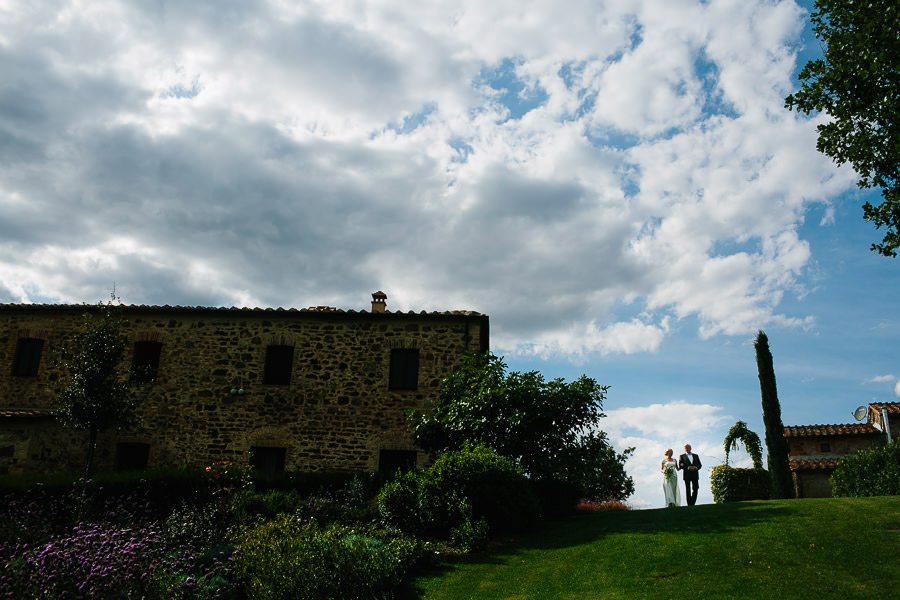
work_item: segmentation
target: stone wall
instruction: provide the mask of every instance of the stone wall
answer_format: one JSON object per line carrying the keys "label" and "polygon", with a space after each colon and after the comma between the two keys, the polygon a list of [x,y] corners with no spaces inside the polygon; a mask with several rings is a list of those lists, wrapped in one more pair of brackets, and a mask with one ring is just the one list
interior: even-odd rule
{"label": "stone wall", "polygon": [[827,471],[815,472],[812,471],[808,472],[796,473],[798,493],[798,497],[807,498],[828,498],[832,497],[832,491],[830,481],[831,471]]}
{"label": "stone wall", "polygon": [[[861,450],[870,449],[875,445],[876,441],[872,436],[811,436],[809,437],[794,437],[789,439],[789,452],[790,458],[839,458],[848,454],[854,454]],[[828,450],[823,450],[823,445],[827,445]]]}
{"label": "stone wall", "polygon": [[[206,465],[219,460],[246,462],[250,447],[285,448],[285,469],[364,471],[377,469],[381,450],[415,450],[406,423],[406,411],[426,409],[437,395],[441,380],[459,365],[464,352],[488,349],[488,317],[470,312],[435,313],[359,312],[330,309],[289,310],[125,307],[125,330],[131,342],[151,341],[161,343],[159,367],[155,381],[140,387],[142,425],[138,430],[108,433],[99,438],[97,470],[115,468],[117,443],[132,442],[149,444],[148,466]],[[63,378],[53,363],[52,354],[80,325],[84,311],[97,312],[91,306],[7,305],[0,307],[0,408],[49,408]],[[0,419],[0,448],[12,446],[14,458],[5,463],[8,470],[48,472],[76,470],[84,459],[83,436],[74,435],[45,420]],[[391,349],[418,349],[418,387],[413,390],[389,390]],[[18,341],[23,338],[45,339],[38,374],[33,377],[11,375]],[[263,384],[267,346],[294,347],[288,385]],[[427,459],[420,451],[415,458],[420,465]]]}

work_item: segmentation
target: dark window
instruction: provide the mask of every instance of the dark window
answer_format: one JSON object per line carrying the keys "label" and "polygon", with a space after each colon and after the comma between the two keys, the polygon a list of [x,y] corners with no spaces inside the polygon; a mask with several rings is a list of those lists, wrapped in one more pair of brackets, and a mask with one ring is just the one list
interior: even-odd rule
{"label": "dark window", "polygon": [[378,470],[382,472],[391,473],[398,471],[406,471],[415,469],[417,455],[417,451],[401,450],[381,450],[379,454],[379,461]]}
{"label": "dark window", "polygon": [[132,366],[132,376],[134,381],[139,382],[151,382],[156,380],[158,373],[162,343],[148,340],[134,343]]}
{"label": "dark window", "polygon": [[415,390],[418,386],[418,377],[419,351],[416,349],[393,349],[391,352],[391,358],[389,382],[389,389],[399,390],[403,389],[410,390]]}
{"label": "dark window", "polygon": [[44,343],[43,339],[23,338],[18,341],[13,368],[13,375],[18,376],[37,376]]}
{"label": "dark window", "polygon": [[820,449],[821,452],[830,452],[830,444],[828,443],[822,443]]}
{"label": "dark window", "polygon": [[144,470],[148,467],[149,449],[149,444],[136,442],[123,442],[116,445],[116,471]]}
{"label": "dark window", "polygon": [[294,350],[293,346],[275,345],[271,345],[267,347],[263,381],[264,384],[278,385],[290,385]]}
{"label": "dark window", "polygon": [[286,448],[280,447],[263,447],[254,446],[250,447],[251,455],[250,463],[254,470],[265,472],[279,472],[284,471],[285,466]]}
{"label": "dark window", "polygon": [[9,446],[0,447],[0,457],[12,457],[14,454],[14,446],[11,445]]}

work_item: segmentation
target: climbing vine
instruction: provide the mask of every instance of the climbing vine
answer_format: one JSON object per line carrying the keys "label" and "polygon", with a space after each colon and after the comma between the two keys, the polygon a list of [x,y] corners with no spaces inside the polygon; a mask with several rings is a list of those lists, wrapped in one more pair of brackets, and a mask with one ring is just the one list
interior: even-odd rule
{"label": "climbing vine", "polygon": [[762,469],[762,456],[761,441],[757,434],[748,429],[746,423],[742,421],[737,421],[730,429],[724,441],[725,455],[725,464],[728,465],[729,455],[730,451],[738,449],[738,443],[742,442],[752,460],[755,469]]}

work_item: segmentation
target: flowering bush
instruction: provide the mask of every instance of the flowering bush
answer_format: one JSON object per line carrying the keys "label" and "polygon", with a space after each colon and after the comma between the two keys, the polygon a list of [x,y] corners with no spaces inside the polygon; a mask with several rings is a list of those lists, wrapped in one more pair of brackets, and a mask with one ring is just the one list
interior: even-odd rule
{"label": "flowering bush", "polygon": [[68,535],[53,538],[49,542],[26,550],[18,561],[11,561],[17,566],[16,581],[11,587],[17,587],[36,598],[94,598],[103,599],[126,598],[135,591],[143,590],[149,581],[149,574],[162,549],[162,539],[156,530],[139,528],[128,529],[85,523],[77,525]]}
{"label": "flowering bush", "polygon": [[618,500],[606,500],[601,502],[581,501],[576,507],[576,511],[580,513],[592,513],[618,511],[629,511],[633,509],[623,502]]}
{"label": "flowering bush", "polygon": [[205,474],[208,480],[211,491],[214,495],[219,495],[242,489],[250,489],[252,486],[251,473],[253,468],[248,464],[240,465],[232,461],[225,460],[213,464],[205,468]]}
{"label": "flowering bush", "polygon": [[205,553],[198,553],[190,546],[169,546],[159,530],[149,527],[128,528],[98,524],[80,523],[64,535],[54,537],[45,543],[30,547],[22,544],[0,546],[0,559],[5,565],[0,574],[0,598],[6,600],[33,598],[53,600],[66,598],[93,599],[145,598],[149,600],[207,600],[232,598],[237,588],[231,578],[234,549],[227,546],[218,546]]}

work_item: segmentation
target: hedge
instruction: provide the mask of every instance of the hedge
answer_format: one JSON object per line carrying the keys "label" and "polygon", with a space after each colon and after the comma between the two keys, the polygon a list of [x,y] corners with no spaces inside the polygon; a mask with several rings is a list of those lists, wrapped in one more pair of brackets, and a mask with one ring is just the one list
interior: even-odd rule
{"label": "hedge", "polygon": [[832,494],[836,497],[842,496],[847,497],[890,495],[900,495],[900,440],[895,440],[889,444],[870,450],[864,450],[855,455],[850,455],[843,458],[836,468],[831,477]]}
{"label": "hedge", "polygon": [[734,468],[727,465],[719,465],[712,469],[710,479],[714,499],[716,503],[720,503],[751,500],[768,500],[771,496],[771,479],[768,471],[764,469],[750,468]]}

